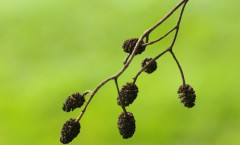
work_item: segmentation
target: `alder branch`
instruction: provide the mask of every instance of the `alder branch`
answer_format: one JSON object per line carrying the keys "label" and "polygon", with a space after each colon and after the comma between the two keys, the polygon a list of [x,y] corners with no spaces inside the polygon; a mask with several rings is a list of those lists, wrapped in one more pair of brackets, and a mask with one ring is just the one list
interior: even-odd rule
{"label": "alder branch", "polygon": [[[153,60],[157,60],[159,58],[164,54],[169,51],[172,52],[172,47],[173,47],[176,40],[179,29],[180,22],[182,17],[185,6],[187,4],[188,0],[183,0],[178,4],[162,19],[153,26],[145,31],[140,37],[137,42],[135,46],[131,55],[128,55],[124,62],[124,65],[122,69],[116,74],[109,78],[108,78],[100,83],[92,92],[86,92],[86,94],[89,93],[91,94],[80,115],[76,120],[76,122],[80,121],[80,120],[84,114],[89,104],[98,90],[108,82],[112,80],[115,80],[115,82],[117,89],[118,93],[122,108],[125,113],[127,112],[125,108],[122,104],[122,99],[120,95],[119,88],[117,80],[121,75],[128,67],[132,61],[135,56],[137,50],[141,44],[140,43],[145,37],[146,39],[146,43],[143,45],[150,45],[154,43],[158,42],[164,38],[173,31],[176,30],[173,41],[170,47],[165,50],[154,58]],[[182,5],[183,5],[177,24],[173,29],[168,32],[163,36],[157,40],[148,43],[150,33],[163,23],[166,20]],[[134,78],[134,84],[141,73],[151,62],[150,63],[141,69]],[[179,62],[178,64],[179,68],[182,74],[183,78],[184,78],[182,70],[180,68],[181,68]],[[176,58],[176,62],[178,62]]]}
{"label": "alder branch", "polygon": [[[188,108],[192,108],[195,104],[196,95],[194,90],[189,84],[185,84],[185,79],[182,68],[173,50],[179,31],[179,29],[185,7],[188,1],[189,0],[183,0],[173,8],[164,18],[160,20],[152,27],[148,29],[138,38],[134,38],[126,40],[123,44],[124,51],[128,53],[127,57],[125,58],[123,67],[119,72],[103,81],[93,90],[88,90],[81,94],[79,93],[75,93],[68,97],[64,103],[62,109],[67,112],[72,111],[77,108],[79,108],[84,104],[87,93],[91,95],[90,96],[85,104],[84,108],[82,109],[81,113],[77,119],[71,119],[67,121],[63,126],[61,132],[60,142],[66,144],[72,141],[80,132],[80,121],[86,111],[87,108],[93,98],[100,88],[102,88],[104,85],[114,79],[118,95],[117,100],[117,104],[120,105],[123,111],[118,117],[118,128],[119,132],[125,140],[126,139],[132,137],[135,131],[136,127],[135,118],[131,112],[127,112],[126,107],[133,103],[133,102],[137,97],[139,90],[136,84],[137,79],[143,71],[149,74],[153,73],[157,68],[157,64],[156,60],[168,52],[170,52],[178,67],[180,71],[182,79],[183,84],[179,87],[178,92],[179,96],[178,97],[184,105],[184,106]],[[119,89],[118,79],[125,71],[129,66],[135,56],[144,52],[147,46],[159,42],[173,32],[175,30],[175,34],[173,35],[173,39],[169,47],[153,58],[145,58],[142,62],[142,68],[137,73],[134,78],[132,82],[128,82]],[[180,7],[182,7],[176,24],[174,27],[161,37],[155,40],[149,41],[151,32],[159,26],[165,21]]]}

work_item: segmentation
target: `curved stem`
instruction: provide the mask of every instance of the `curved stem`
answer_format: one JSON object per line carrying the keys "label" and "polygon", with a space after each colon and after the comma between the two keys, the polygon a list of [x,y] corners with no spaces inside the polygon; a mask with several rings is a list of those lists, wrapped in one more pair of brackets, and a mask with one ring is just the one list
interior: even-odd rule
{"label": "curved stem", "polygon": [[176,26],[176,30],[171,46],[170,47],[171,51],[176,41],[176,39],[178,35],[180,23],[182,18],[185,7],[188,1],[189,0],[185,0],[185,2],[180,13],[180,15]]}
{"label": "curved stem", "polygon": [[183,0],[178,4],[166,15],[165,15],[163,19],[162,19],[158,22],[151,28],[146,31],[146,32],[144,33],[149,34],[156,28],[160,25],[174,13],[182,4],[187,3],[187,1],[185,0]]}
{"label": "curved stem", "polygon": [[83,109],[80,115],[76,120],[76,123],[78,120],[79,122],[85,112],[89,104],[94,96],[97,92],[104,84],[113,79],[113,77],[111,77],[107,79],[100,83],[94,90],[91,94],[91,95],[88,100]]}
{"label": "curved stem", "polygon": [[183,86],[185,86],[185,79],[183,71],[181,66],[174,53],[171,49],[170,52],[172,55],[177,64],[180,71],[183,83]]}
{"label": "curved stem", "polygon": [[125,65],[126,64],[128,60],[131,55],[131,53],[129,53],[125,59],[123,63]]}
{"label": "curved stem", "polygon": [[91,90],[86,90],[83,94],[83,96],[87,95],[88,93],[92,94],[94,92]]}
{"label": "curved stem", "polygon": [[120,93],[118,84],[117,79],[114,79],[115,81],[116,86],[119,98],[120,102],[120,104],[125,114],[126,116],[127,114],[127,112],[125,106],[124,108],[122,97]]}
{"label": "curved stem", "polygon": [[172,29],[164,35],[158,39],[148,43],[144,43],[143,46],[151,45],[161,40],[167,36],[173,31],[177,28],[175,27]]}

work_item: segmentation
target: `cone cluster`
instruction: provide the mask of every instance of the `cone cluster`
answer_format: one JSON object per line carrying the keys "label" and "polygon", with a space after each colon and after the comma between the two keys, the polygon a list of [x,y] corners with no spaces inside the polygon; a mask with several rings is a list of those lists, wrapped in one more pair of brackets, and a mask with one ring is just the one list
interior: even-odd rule
{"label": "cone cluster", "polygon": [[157,62],[151,58],[145,58],[142,63],[142,68],[146,66],[147,65],[149,65],[145,68],[147,69],[144,69],[144,73],[145,72],[149,74],[153,72],[157,69]]}
{"label": "cone cluster", "polygon": [[61,135],[60,140],[63,144],[67,144],[73,140],[80,132],[80,123],[77,121],[76,123],[75,120],[76,119],[72,119],[72,118],[64,124],[61,131]]}
{"label": "cone cluster", "polygon": [[67,112],[68,112],[72,110],[72,111],[77,108],[79,108],[84,104],[85,100],[84,96],[78,93],[74,93],[76,94],[72,94],[70,97],[69,95],[63,105],[62,109]]}
{"label": "cone cluster", "polygon": [[136,126],[135,124],[135,120],[133,114],[129,112],[128,111],[126,115],[123,111],[120,116],[118,118],[118,126],[119,132],[125,140],[126,139],[132,137],[135,131]]}
{"label": "cone cluster", "polygon": [[[138,88],[135,83],[136,79],[134,77],[134,82],[128,82],[124,85],[122,87],[119,91],[119,95],[117,98],[117,104],[121,106],[124,111],[118,117],[118,121],[117,123],[119,132],[124,139],[131,138],[135,132],[136,128],[136,122],[134,117],[131,112],[127,112],[125,107],[133,103],[137,97],[138,93]],[[64,144],[70,143],[80,132],[81,127],[79,121],[85,111],[88,104],[91,100],[96,90],[95,91],[90,98],[87,104],[83,110],[78,120],[72,118],[65,123],[62,128],[61,133],[60,142]],[[185,107],[192,108],[195,104],[196,94],[192,87],[188,84],[180,86],[177,93],[179,94],[178,98],[180,98]],[[68,96],[63,105],[62,109],[67,112],[73,111],[74,109],[79,108],[84,104],[85,100],[85,96],[79,93],[75,93],[70,96]],[[150,74],[154,72],[157,68],[157,62],[151,58],[145,58],[142,62],[141,66],[142,66],[144,72]],[[124,41],[122,48],[127,53],[132,54],[137,43],[139,39],[137,38],[132,38]],[[143,45],[145,41],[141,40],[137,49],[134,55],[140,54],[145,51],[146,46]],[[116,83],[117,83],[115,76],[108,79],[108,80],[115,79]],[[129,54],[124,62],[128,62],[127,61],[130,55]],[[108,81],[104,81],[101,85],[103,85]],[[119,89],[118,84],[117,85],[117,89]],[[125,67],[120,74],[124,71]],[[143,71],[141,70],[140,73]]]}
{"label": "cone cluster", "polygon": [[129,104],[132,104],[136,98],[138,93],[138,88],[134,83],[130,82],[129,84],[129,82],[127,83],[121,88],[120,92],[121,100],[122,101],[121,103],[118,95],[117,100],[118,105],[129,106]]}
{"label": "cone cluster", "polygon": [[188,84],[184,85],[182,85],[180,86],[178,92],[176,92],[180,95],[177,97],[181,99],[181,103],[183,103],[185,107],[192,108],[195,104],[196,95],[195,92],[192,87]]}
{"label": "cone cluster", "polygon": [[[129,39],[125,41],[124,42],[122,47],[123,49],[126,53],[130,53],[130,55],[133,51],[135,46],[138,41],[138,38],[131,38],[133,39]],[[141,45],[145,42],[143,41],[144,40],[140,41],[140,44],[137,50],[136,51],[135,55],[140,54],[144,51],[145,51],[145,46]]]}

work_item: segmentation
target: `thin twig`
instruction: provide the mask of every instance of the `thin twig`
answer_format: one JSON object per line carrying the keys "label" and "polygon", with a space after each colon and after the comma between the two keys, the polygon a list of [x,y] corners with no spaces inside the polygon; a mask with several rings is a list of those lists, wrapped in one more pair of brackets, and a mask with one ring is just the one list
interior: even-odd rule
{"label": "thin twig", "polygon": [[120,100],[120,104],[125,114],[126,116],[127,114],[127,112],[125,106],[124,106],[122,97],[120,93],[118,84],[117,79],[114,79],[115,81],[116,86],[118,94],[119,100]]}
{"label": "thin twig", "polygon": [[189,0],[184,0],[186,1],[183,6],[181,11],[180,14],[176,27],[176,30],[173,41],[172,42],[170,49],[172,50],[173,47],[176,41],[176,40],[179,30],[180,23],[182,18],[185,7],[188,1]]}
{"label": "thin twig", "polygon": [[158,39],[151,42],[142,44],[144,46],[150,45],[155,43],[161,40],[167,36],[173,31],[177,28],[175,27],[172,29],[164,35]]}
{"label": "thin twig", "polygon": [[173,47],[176,41],[177,36],[179,31],[179,28],[183,14],[185,7],[188,1],[189,0],[186,0],[186,1],[183,6],[181,11],[180,14],[177,24],[176,28],[176,32],[174,38],[170,47],[170,50],[169,50],[177,64],[181,74],[181,77],[183,82],[183,86],[185,86],[185,79],[183,71],[181,66],[173,51]]}
{"label": "thin twig", "polygon": [[111,77],[107,79],[100,83],[94,90],[89,98],[82,111],[80,115],[76,120],[76,123],[78,120],[79,122],[85,112],[89,104],[94,96],[97,92],[104,84],[113,79],[113,77]]}
{"label": "thin twig", "polygon": [[170,52],[172,55],[177,64],[180,71],[182,80],[183,82],[183,86],[185,86],[185,79],[183,71],[181,66],[174,53],[171,49]]}
{"label": "thin twig", "polygon": [[165,18],[163,18],[152,27],[146,31],[144,32],[146,33],[143,33],[148,35],[156,28],[161,24],[173,14],[182,4],[186,3],[186,0],[182,0],[179,4],[172,9],[168,14],[163,17]]}
{"label": "thin twig", "polygon": [[131,53],[129,53],[125,59],[123,63],[125,65],[126,64],[128,60],[131,55]]}
{"label": "thin twig", "polygon": [[150,42],[149,41],[149,35],[148,35],[144,38],[146,38],[146,43]]}
{"label": "thin twig", "polygon": [[88,93],[92,94],[94,92],[91,90],[86,90],[83,94],[83,96],[87,95]]}

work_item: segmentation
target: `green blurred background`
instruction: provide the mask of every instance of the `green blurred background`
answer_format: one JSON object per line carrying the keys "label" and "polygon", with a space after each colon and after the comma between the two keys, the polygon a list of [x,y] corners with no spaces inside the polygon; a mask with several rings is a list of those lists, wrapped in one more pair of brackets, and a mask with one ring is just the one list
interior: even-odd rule
{"label": "green blurred background", "polygon": [[[71,117],[75,118],[80,114],[81,108],[69,113],[63,112],[61,108],[67,96],[73,93],[93,89],[103,80],[119,71],[122,67],[122,62],[126,55],[121,48],[123,40],[134,37],[138,37],[147,29],[153,25],[176,5],[181,0],[120,0],[0,0],[0,92],[1,96],[0,105],[0,145],[60,145],[60,133],[63,123]],[[137,126],[135,134],[131,139],[123,140],[117,129],[117,118],[122,110],[116,103],[117,92],[113,82],[110,82],[101,89],[93,99],[81,121],[81,134],[70,144],[93,145],[160,145],[227,145],[240,145],[240,128],[239,67],[240,39],[239,0],[226,1],[222,0],[204,0],[198,1],[190,0],[186,8],[181,25],[180,32],[174,50],[183,68],[187,83],[192,85],[197,94],[196,105],[193,109],[186,109],[177,97],[177,90],[181,83],[181,77],[176,64],[169,53],[158,59],[158,70],[151,75],[142,74],[137,82],[139,89],[139,96],[127,110],[133,112]],[[169,45],[174,35],[170,35],[167,39],[147,48],[143,54],[136,57],[125,73],[119,79],[120,86],[131,80],[140,68],[141,61],[146,57],[154,57]],[[154,32],[150,40],[157,39],[175,25],[179,12],[178,10],[171,18]]]}

